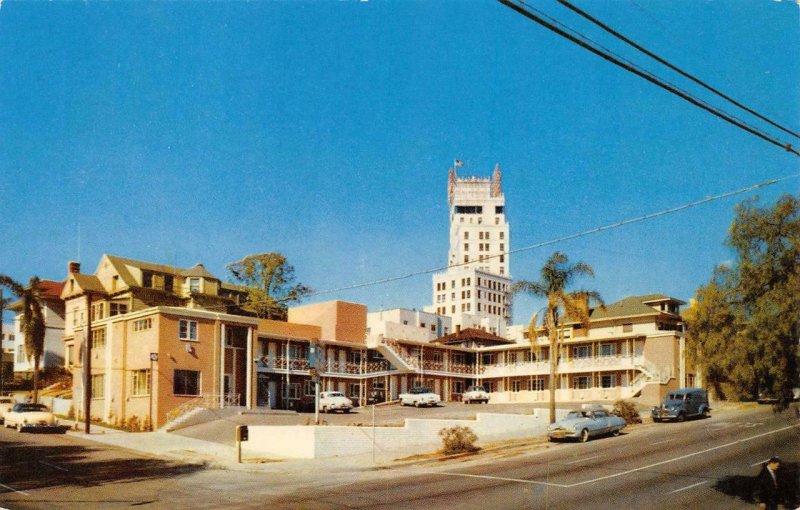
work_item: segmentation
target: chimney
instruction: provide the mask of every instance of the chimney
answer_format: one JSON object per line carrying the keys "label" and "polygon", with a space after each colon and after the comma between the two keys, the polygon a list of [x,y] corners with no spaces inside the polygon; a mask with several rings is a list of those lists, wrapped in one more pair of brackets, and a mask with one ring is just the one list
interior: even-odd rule
{"label": "chimney", "polygon": [[74,261],[69,261],[68,264],[68,272],[71,274],[80,272],[80,262]]}
{"label": "chimney", "polygon": [[460,324],[456,324],[455,329],[457,330],[455,331],[457,334],[461,332],[461,326]]}

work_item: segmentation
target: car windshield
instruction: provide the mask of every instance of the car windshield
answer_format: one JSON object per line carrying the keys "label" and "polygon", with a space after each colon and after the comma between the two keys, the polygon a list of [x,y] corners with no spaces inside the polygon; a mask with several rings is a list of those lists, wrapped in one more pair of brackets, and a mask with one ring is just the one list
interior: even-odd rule
{"label": "car windshield", "polygon": [[410,392],[410,393],[414,394],[418,394],[431,393],[431,389],[424,387],[419,387],[417,388],[412,388]]}
{"label": "car windshield", "polygon": [[327,394],[330,397],[343,397],[344,395],[340,392],[331,392]]}
{"label": "car windshield", "polygon": [[46,411],[48,410],[46,406],[42,404],[33,404],[24,403],[20,404],[16,404],[14,408],[14,412],[35,412]]}
{"label": "car windshield", "polygon": [[567,419],[580,418],[586,417],[587,415],[585,411],[570,411],[566,417]]}
{"label": "car windshield", "polygon": [[470,386],[467,391],[485,391],[484,387],[480,386]]}

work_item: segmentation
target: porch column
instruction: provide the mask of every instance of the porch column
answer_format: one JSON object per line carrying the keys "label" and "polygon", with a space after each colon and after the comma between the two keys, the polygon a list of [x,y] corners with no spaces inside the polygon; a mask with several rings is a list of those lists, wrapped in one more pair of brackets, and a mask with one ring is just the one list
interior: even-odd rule
{"label": "porch column", "polygon": [[253,408],[253,376],[254,378],[253,370],[254,364],[253,347],[253,328],[249,326],[247,335],[246,374],[246,406],[249,410]]}
{"label": "porch column", "polygon": [[226,350],[225,346],[226,342],[226,329],[225,324],[220,324],[220,351],[219,382],[220,393],[219,400],[220,407],[224,407],[225,397],[225,387],[224,383],[225,373],[225,358]]}

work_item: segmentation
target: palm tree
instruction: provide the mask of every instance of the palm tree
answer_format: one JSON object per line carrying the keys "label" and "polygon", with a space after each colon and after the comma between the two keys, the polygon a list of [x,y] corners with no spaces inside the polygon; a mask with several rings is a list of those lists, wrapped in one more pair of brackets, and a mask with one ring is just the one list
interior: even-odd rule
{"label": "palm tree", "polygon": [[[604,306],[602,298],[596,291],[584,290],[568,292],[567,288],[577,276],[595,276],[592,267],[582,262],[569,263],[567,255],[555,251],[548,259],[540,271],[541,277],[540,281],[517,281],[512,287],[512,293],[526,293],[533,296],[546,298],[547,302],[542,326],[547,334],[549,341],[550,371],[549,382],[550,404],[550,423],[555,422],[556,396],[556,375],[560,343],[563,333],[562,309],[564,316],[572,321],[579,321],[584,327],[588,327],[589,317],[589,309],[588,304],[590,299],[597,301],[600,305]],[[532,348],[535,343],[538,313],[534,313],[529,328],[529,338]]]}
{"label": "palm tree", "polygon": [[25,351],[27,359],[33,359],[33,402],[38,402],[39,365],[44,352],[44,342],[46,330],[40,295],[40,280],[36,275],[30,278],[28,286],[25,287],[8,276],[0,274],[0,285],[9,288],[22,302],[23,311],[20,324],[20,329],[24,336]]}

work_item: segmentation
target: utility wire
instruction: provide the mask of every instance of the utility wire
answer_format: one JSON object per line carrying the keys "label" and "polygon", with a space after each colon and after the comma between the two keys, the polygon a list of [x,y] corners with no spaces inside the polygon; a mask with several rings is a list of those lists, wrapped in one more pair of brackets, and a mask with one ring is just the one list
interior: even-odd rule
{"label": "utility wire", "polygon": [[[800,152],[793,148],[791,144],[782,142],[769,135],[723,111],[710,105],[656,76],[618,58],[590,43],[588,38],[583,36],[578,38],[530,11],[539,11],[529,6],[523,0],[497,0],[499,2],[515,11],[602,58],[674,94],[723,120],[768,142],[800,157]],[[577,32],[570,29],[573,33]]]}
{"label": "utility wire", "polygon": [[[499,254],[485,257],[484,260],[496,258],[502,255],[518,253],[535,249],[590,235],[663,216],[681,211],[714,201],[745,193],[776,184],[783,181],[800,177],[800,173],[769,180],[743,188],[715,195],[664,210],[635,217],[598,227],[563,236]],[[310,293],[303,297],[314,297],[327,294],[356,289],[387,283],[442,271],[452,268],[473,264],[480,261],[471,261],[473,262],[459,263],[410,273],[342,287]]]}
{"label": "utility wire", "polygon": [[662,64],[697,84],[724,99],[773,126],[797,138],[800,138],[799,134],[773,121],[732,98],[719,90],[709,85],[703,81],[677,67],[620,33],[601,21],[571,3],[567,0],[556,0],[562,5],[588,20],[604,30]]}

